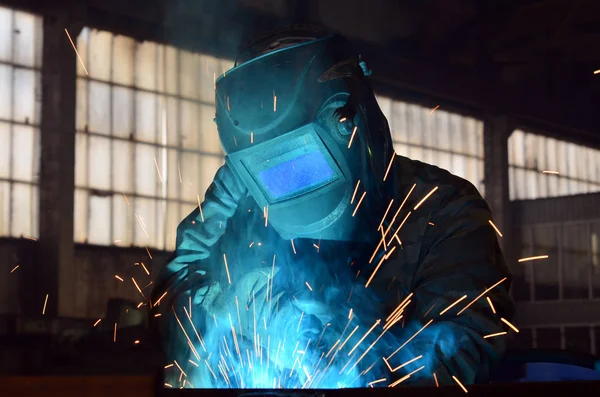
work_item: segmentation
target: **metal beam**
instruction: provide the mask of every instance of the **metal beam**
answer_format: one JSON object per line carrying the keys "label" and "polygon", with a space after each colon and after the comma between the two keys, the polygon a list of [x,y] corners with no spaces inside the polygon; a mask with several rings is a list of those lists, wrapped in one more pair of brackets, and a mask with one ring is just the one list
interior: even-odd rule
{"label": "metal beam", "polygon": [[600,325],[600,300],[565,300],[560,302],[556,301],[538,302],[517,303],[516,308],[516,315],[514,321],[515,325],[528,328],[537,327],[580,326]]}
{"label": "metal beam", "polygon": [[[484,120],[484,171],[485,195],[492,212],[496,226],[501,230],[507,231],[511,229],[510,220],[509,180],[508,171],[509,167],[508,160],[508,139],[514,128],[514,124],[510,118],[506,116],[487,116]],[[506,249],[506,240],[501,240],[501,245]]]}
{"label": "metal beam", "polygon": [[73,226],[74,198],[73,194],[75,158],[76,56],[63,29],[67,28],[73,37],[77,36],[81,27],[73,26],[71,15],[67,9],[46,9],[43,27],[43,45],[41,131],[41,150],[39,192],[39,229],[40,257],[31,270],[26,282],[34,282],[29,288],[21,287],[31,292],[27,301],[23,302],[25,311],[29,315],[40,315],[47,295],[46,316],[73,316],[75,299]]}

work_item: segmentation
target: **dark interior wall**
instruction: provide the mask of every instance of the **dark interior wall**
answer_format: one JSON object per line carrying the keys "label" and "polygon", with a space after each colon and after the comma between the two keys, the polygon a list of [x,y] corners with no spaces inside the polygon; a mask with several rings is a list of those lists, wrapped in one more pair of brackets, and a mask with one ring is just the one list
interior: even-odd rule
{"label": "dark interior wall", "polygon": [[[76,317],[94,319],[104,317],[108,299],[118,298],[138,303],[145,300],[135,286],[134,279],[147,298],[152,288],[150,284],[170,254],[163,252],[151,251],[152,260],[144,248],[132,248],[100,247],[95,246],[77,245],[75,249],[75,273],[73,278],[75,285],[75,299]],[[0,315],[19,315],[20,294],[27,294],[28,286],[28,271],[33,268],[32,264],[38,262],[43,263],[37,252],[38,246],[36,241],[21,239],[0,239],[0,268],[2,272],[0,279]],[[41,316],[44,303],[42,300],[39,304],[39,313]],[[13,273],[9,273],[16,265],[20,265]],[[146,273],[141,263],[145,265],[150,275]],[[121,281],[114,276],[120,277],[125,281]]]}

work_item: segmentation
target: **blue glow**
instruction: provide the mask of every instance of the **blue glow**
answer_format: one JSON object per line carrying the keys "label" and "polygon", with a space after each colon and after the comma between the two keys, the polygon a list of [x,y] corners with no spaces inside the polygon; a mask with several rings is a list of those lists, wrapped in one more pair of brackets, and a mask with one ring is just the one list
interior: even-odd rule
{"label": "blue glow", "polygon": [[319,151],[314,151],[302,155],[292,160],[285,161],[260,172],[258,178],[273,199],[278,199],[290,196],[298,193],[305,192],[330,182],[334,176],[334,172],[327,162],[325,156]]}

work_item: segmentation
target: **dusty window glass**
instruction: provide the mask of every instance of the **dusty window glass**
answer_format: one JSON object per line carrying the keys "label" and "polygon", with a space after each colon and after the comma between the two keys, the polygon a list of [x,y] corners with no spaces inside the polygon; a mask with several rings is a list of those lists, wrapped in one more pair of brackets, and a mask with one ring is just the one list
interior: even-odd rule
{"label": "dusty window glass", "polygon": [[0,6],[0,197],[0,236],[27,237],[34,238],[38,237],[38,187],[40,131],[41,96],[42,18],[32,14],[13,10]]}
{"label": "dusty window glass", "polygon": [[437,109],[435,111],[418,105],[383,97],[377,97],[380,106],[389,123],[395,148],[397,154],[438,166],[473,183],[483,195],[484,190],[483,179],[483,122],[477,119]]}
{"label": "dusty window glass", "polygon": [[600,150],[519,130],[515,130],[509,139],[509,160],[510,196],[511,200],[544,198],[597,192],[600,191]]}
{"label": "dusty window glass", "polygon": [[75,220],[75,241],[101,245],[135,246],[169,250],[174,248],[177,223],[198,205],[218,169],[225,161],[214,123],[214,84],[216,77],[233,66],[232,62],[152,42],[142,42],[108,32],[84,28],[77,39],[78,50],[88,71],[88,76],[78,60],[77,105]]}

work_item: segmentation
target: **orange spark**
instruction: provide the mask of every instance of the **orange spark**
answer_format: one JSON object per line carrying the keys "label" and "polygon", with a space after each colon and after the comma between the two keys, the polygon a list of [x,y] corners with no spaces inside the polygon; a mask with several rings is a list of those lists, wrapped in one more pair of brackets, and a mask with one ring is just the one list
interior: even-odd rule
{"label": "orange spark", "polygon": [[307,282],[305,282],[306,286],[308,287],[310,291],[314,291],[313,290],[309,283]]}
{"label": "orange spark", "polygon": [[539,260],[543,259],[547,259],[550,257],[547,255],[541,255],[539,256],[535,256],[518,259],[519,264],[520,263],[528,261]]}
{"label": "orange spark", "polygon": [[294,254],[296,254],[296,251],[293,239],[291,239],[291,243]]}
{"label": "orange spark", "polygon": [[152,256],[147,246],[145,248],[150,259],[152,260]]}
{"label": "orange spark", "polygon": [[362,195],[358,202],[356,207],[355,208],[353,213],[352,216],[353,217],[355,216],[363,200],[366,195],[366,190]]}
{"label": "orange spark", "polygon": [[431,196],[434,192],[438,190],[438,188],[440,187],[436,186],[414,207],[414,210],[416,210]]}
{"label": "orange spark", "polygon": [[354,138],[358,127],[356,126],[355,126],[352,133],[348,146],[348,148],[349,150],[351,146],[353,142],[353,140]]}
{"label": "orange spark", "polygon": [[388,355],[387,360],[388,360],[392,357],[405,346],[421,332],[434,321],[432,319],[427,323],[418,331],[412,336],[402,345],[395,351],[389,356]]}
{"label": "orange spark", "polygon": [[392,198],[386,210],[378,227],[378,229],[381,229],[383,233],[383,222],[384,222],[391,207],[394,201]]}
{"label": "orange spark", "polygon": [[557,171],[544,170],[544,171],[541,172],[545,174],[559,175],[559,172]]}
{"label": "orange spark", "polygon": [[400,369],[422,358],[424,356],[420,355],[408,361],[393,369],[392,372],[395,372]]}
{"label": "orange spark", "polygon": [[442,315],[448,311],[457,304],[463,300],[467,298],[467,295],[464,295],[449,306],[440,313],[440,315]]}
{"label": "orange spark", "polygon": [[383,181],[385,182],[389,173],[391,169],[391,167],[396,156],[396,153],[394,152],[391,159],[389,164],[384,175]]}
{"label": "orange spark", "polygon": [[115,323],[114,326],[114,330],[113,339],[114,343],[116,343],[117,327],[117,323]]}
{"label": "orange spark", "polygon": [[436,385],[436,387],[439,387],[439,383],[437,377],[435,373],[433,373],[433,375]]}
{"label": "orange spark", "polygon": [[501,332],[495,333],[493,334],[489,334],[482,337],[485,339],[491,338],[495,337],[505,335],[508,333],[505,331]]}
{"label": "orange spark", "polygon": [[18,269],[20,265],[17,265],[9,272],[12,273],[17,269]]}
{"label": "orange spark", "polygon": [[492,302],[490,298],[488,297],[486,297],[486,301],[487,300],[490,307],[493,313],[496,314],[496,311]]}
{"label": "orange spark", "polygon": [[93,327],[95,327],[100,323],[102,319],[98,319],[93,325]]}
{"label": "orange spark", "polygon": [[229,284],[231,284],[231,280],[227,261],[226,256],[227,255],[223,254],[225,267],[228,279]]}
{"label": "orange spark", "polygon": [[47,305],[49,295],[47,294],[46,293],[45,301],[43,307],[42,314],[45,315],[45,312]]}
{"label": "orange spark", "polygon": [[358,180],[352,196],[350,204],[353,204],[355,198],[357,193],[358,188],[360,184],[360,180]]}
{"label": "orange spark", "polygon": [[453,380],[460,386],[465,393],[469,393],[468,392],[464,385],[454,376],[452,376]]}
{"label": "orange spark", "polygon": [[150,273],[143,262],[141,262],[141,265],[148,276],[150,275]]}
{"label": "orange spark", "polygon": [[116,275],[114,275],[114,278],[122,282],[124,281],[120,276]]}
{"label": "orange spark", "polygon": [[154,305],[156,306],[160,304],[160,302],[167,294],[166,290],[159,298],[155,303]]}
{"label": "orange spark", "polygon": [[89,74],[87,70],[79,53],[78,52],[76,47],[67,29],[65,27],[65,32],[76,54],[78,59],[86,74],[86,75],[90,75]]}
{"label": "orange spark", "polygon": [[494,286],[488,288],[483,292],[479,295],[466,306],[460,311],[457,313],[457,317],[459,315],[466,310],[473,304],[488,292],[494,288],[499,285],[507,279],[507,277],[505,277],[499,281],[493,285]]}
{"label": "orange spark", "polygon": [[512,324],[507,320],[503,318],[501,318],[501,321],[505,323],[507,325],[514,331],[517,333],[519,333],[519,330]]}
{"label": "orange spark", "polygon": [[492,221],[492,220],[487,221],[489,222],[489,223],[500,237],[502,238],[503,236],[499,229],[497,227]]}
{"label": "orange spark", "polygon": [[430,115],[434,113],[440,106],[441,105],[437,105],[430,111]]}

